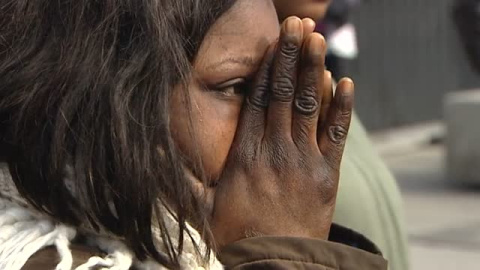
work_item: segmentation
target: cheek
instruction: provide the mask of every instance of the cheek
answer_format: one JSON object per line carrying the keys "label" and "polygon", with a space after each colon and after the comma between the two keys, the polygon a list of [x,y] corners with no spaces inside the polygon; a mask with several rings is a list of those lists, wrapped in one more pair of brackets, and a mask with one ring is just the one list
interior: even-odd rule
{"label": "cheek", "polygon": [[236,130],[241,107],[241,102],[228,101],[220,99],[211,92],[206,92],[195,88],[190,90],[191,106],[190,110],[191,114],[193,136],[190,136],[189,131],[188,109],[187,103],[182,100],[181,91],[177,91],[172,100],[171,119],[171,126],[174,139],[180,149],[189,160],[195,160],[195,156],[200,155],[204,171],[209,179],[215,179],[219,177],[224,167]]}

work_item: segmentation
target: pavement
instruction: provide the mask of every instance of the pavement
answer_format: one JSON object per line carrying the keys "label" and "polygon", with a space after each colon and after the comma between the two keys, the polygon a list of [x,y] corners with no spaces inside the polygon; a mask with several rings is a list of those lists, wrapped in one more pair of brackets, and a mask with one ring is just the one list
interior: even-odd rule
{"label": "pavement", "polygon": [[445,147],[441,142],[446,130],[441,122],[432,122],[372,134],[372,139],[381,155],[396,177],[401,189],[404,202],[410,249],[411,270],[419,270],[432,269],[436,270],[469,269],[480,269],[480,186],[463,186],[448,178],[445,169]]}

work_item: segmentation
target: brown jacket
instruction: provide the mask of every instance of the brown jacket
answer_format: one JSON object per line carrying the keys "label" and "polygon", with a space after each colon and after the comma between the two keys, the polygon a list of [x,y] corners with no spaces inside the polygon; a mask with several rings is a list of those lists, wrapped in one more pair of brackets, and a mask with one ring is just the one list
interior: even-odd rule
{"label": "brown jacket", "polygon": [[280,237],[261,237],[245,239],[232,244],[223,250],[220,255],[220,260],[225,264],[227,269],[243,270],[252,269],[300,269],[323,270],[341,269],[344,270],[361,270],[365,269],[372,270],[387,269],[387,262],[382,258],[380,253],[376,246],[364,237],[350,230],[337,225],[333,225],[331,230],[329,242],[315,239],[311,239]]}
{"label": "brown jacket", "polygon": [[[337,269],[346,270],[387,270],[387,263],[382,257],[376,246],[363,236],[341,226],[333,225],[331,231],[329,241],[325,241],[313,239],[286,237],[257,237],[245,239],[232,244],[223,249],[219,256],[220,261],[224,264],[226,269],[244,270],[251,269],[296,269],[329,270]],[[23,269],[29,270],[34,269],[54,269],[59,260],[55,248],[40,251],[30,259]],[[82,247],[73,247],[75,265],[82,263],[89,257],[96,254]]]}

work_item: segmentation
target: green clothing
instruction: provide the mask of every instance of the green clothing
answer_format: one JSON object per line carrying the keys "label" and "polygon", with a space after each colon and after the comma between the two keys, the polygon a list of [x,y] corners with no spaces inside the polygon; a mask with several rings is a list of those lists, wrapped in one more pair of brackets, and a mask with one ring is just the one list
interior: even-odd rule
{"label": "green clothing", "polygon": [[371,240],[378,246],[389,263],[390,270],[403,270],[408,269],[408,253],[402,202],[399,189],[394,178],[373,147],[364,128],[356,115],[354,115],[352,121],[342,163],[338,196],[334,222],[352,229],[364,235]]}

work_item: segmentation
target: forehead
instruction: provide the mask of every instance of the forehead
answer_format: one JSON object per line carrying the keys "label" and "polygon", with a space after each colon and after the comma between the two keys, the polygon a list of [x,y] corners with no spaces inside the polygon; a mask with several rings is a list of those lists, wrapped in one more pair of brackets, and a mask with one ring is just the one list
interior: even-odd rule
{"label": "forehead", "polygon": [[267,47],[278,38],[279,32],[279,26],[274,4],[269,0],[238,0],[229,10],[218,19],[208,31],[197,55],[194,65],[196,68],[208,66],[211,62],[220,62],[224,59],[239,56],[251,59],[252,64],[257,64],[254,62],[260,62]]}

